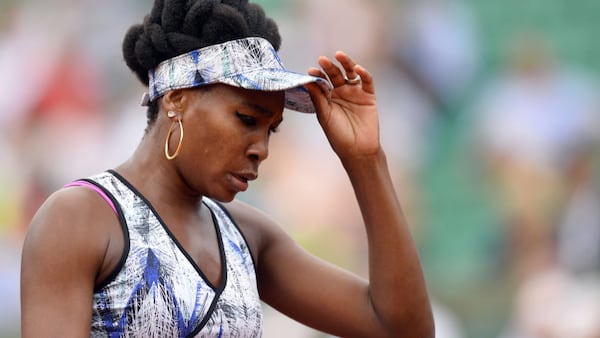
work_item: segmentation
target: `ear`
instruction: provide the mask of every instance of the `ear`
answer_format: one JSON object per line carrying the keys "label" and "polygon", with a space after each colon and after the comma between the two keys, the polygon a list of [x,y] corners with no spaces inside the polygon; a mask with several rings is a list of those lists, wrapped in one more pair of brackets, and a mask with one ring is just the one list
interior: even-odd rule
{"label": "ear", "polygon": [[186,106],[188,101],[184,91],[180,89],[171,90],[166,92],[163,96],[162,101],[163,107],[165,111],[170,111],[181,112],[185,111]]}

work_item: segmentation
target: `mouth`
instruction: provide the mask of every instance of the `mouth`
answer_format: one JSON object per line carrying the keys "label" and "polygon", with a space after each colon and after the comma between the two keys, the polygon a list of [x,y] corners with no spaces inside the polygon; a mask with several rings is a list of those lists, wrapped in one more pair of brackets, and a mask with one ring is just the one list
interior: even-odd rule
{"label": "mouth", "polygon": [[241,192],[248,190],[249,182],[254,180],[258,177],[256,173],[250,172],[246,172],[248,173],[232,173],[233,182],[235,189]]}

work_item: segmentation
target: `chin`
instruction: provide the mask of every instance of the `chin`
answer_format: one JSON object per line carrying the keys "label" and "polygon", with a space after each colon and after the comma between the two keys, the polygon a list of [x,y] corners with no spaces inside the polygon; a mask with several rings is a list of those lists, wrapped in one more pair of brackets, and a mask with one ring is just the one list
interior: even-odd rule
{"label": "chin", "polygon": [[227,203],[233,201],[237,194],[238,193],[233,193],[218,195],[207,195],[206,197],[210,198],[216,201],[223,203]]}

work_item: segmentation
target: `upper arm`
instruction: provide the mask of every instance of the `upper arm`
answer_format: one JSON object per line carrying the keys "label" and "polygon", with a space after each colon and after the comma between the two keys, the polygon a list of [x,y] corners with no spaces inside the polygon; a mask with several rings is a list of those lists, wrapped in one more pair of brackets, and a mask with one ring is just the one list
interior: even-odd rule
{"label": "upper arm", "polygon": [[93,207],[95,201],[85,189],[72,188],[62,190],[50,196],[35,215],[29,227],[22,251],[21,288],[22,337],[76,337],[89,336],[92,311],[92,299],[96,277],[99,272],[109,240],[105,230],[96,224],[102,218]]}
{"label": "upper arm", "polygon": [[369,300],[369,285],[368,281],[319,258],[308,252],[298,244],[276,223],[261,212],[248,206],[236,203],[232,213],[242,229],[253,234],[249,240],[255,243],[250,243],[256,257],[259,292],[263,301],[290,317],[313,328],[339,336],[348,337],[386,337]]}

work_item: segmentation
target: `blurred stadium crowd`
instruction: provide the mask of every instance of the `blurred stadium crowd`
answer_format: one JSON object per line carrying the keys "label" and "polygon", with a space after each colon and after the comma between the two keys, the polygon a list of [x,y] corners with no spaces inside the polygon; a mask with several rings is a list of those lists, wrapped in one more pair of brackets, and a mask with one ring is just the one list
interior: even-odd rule
{"label": "blurred stadium crowd", "polygon": [[[345,50],[375,74],[381,114],[382,140],[388,154],[398,192],[417,240],[434,306],[439,338],[600,338],[600,46],[598,42],[600,2],[595,0],[283,0],[260,0],[269,15],[278,22],[284,40],[280,53],[288,68],[302,71],[315,64],[318,55],[331,55],[338,49]],[[0,337],[19,337],[19,281],[20,247],[30,218],[48,194],[70,181],[116,166],[132,152],[145,129],[145,111],[137,104],[144,90],[121,60],[120,44],[126,28],[142,19],[151,6],[151,0],[47,0],[0,0]],[[365,240],[356,203],[343,171],[312,116],[288,113],[279,133],[271,140],[270,160],[263,165],[260,179],[241,198],[259,206],[279,220],[304,247],[328,260],[363,275],[367,274]],[[267,309],[265,337],[308,338],[325,337]]]}

